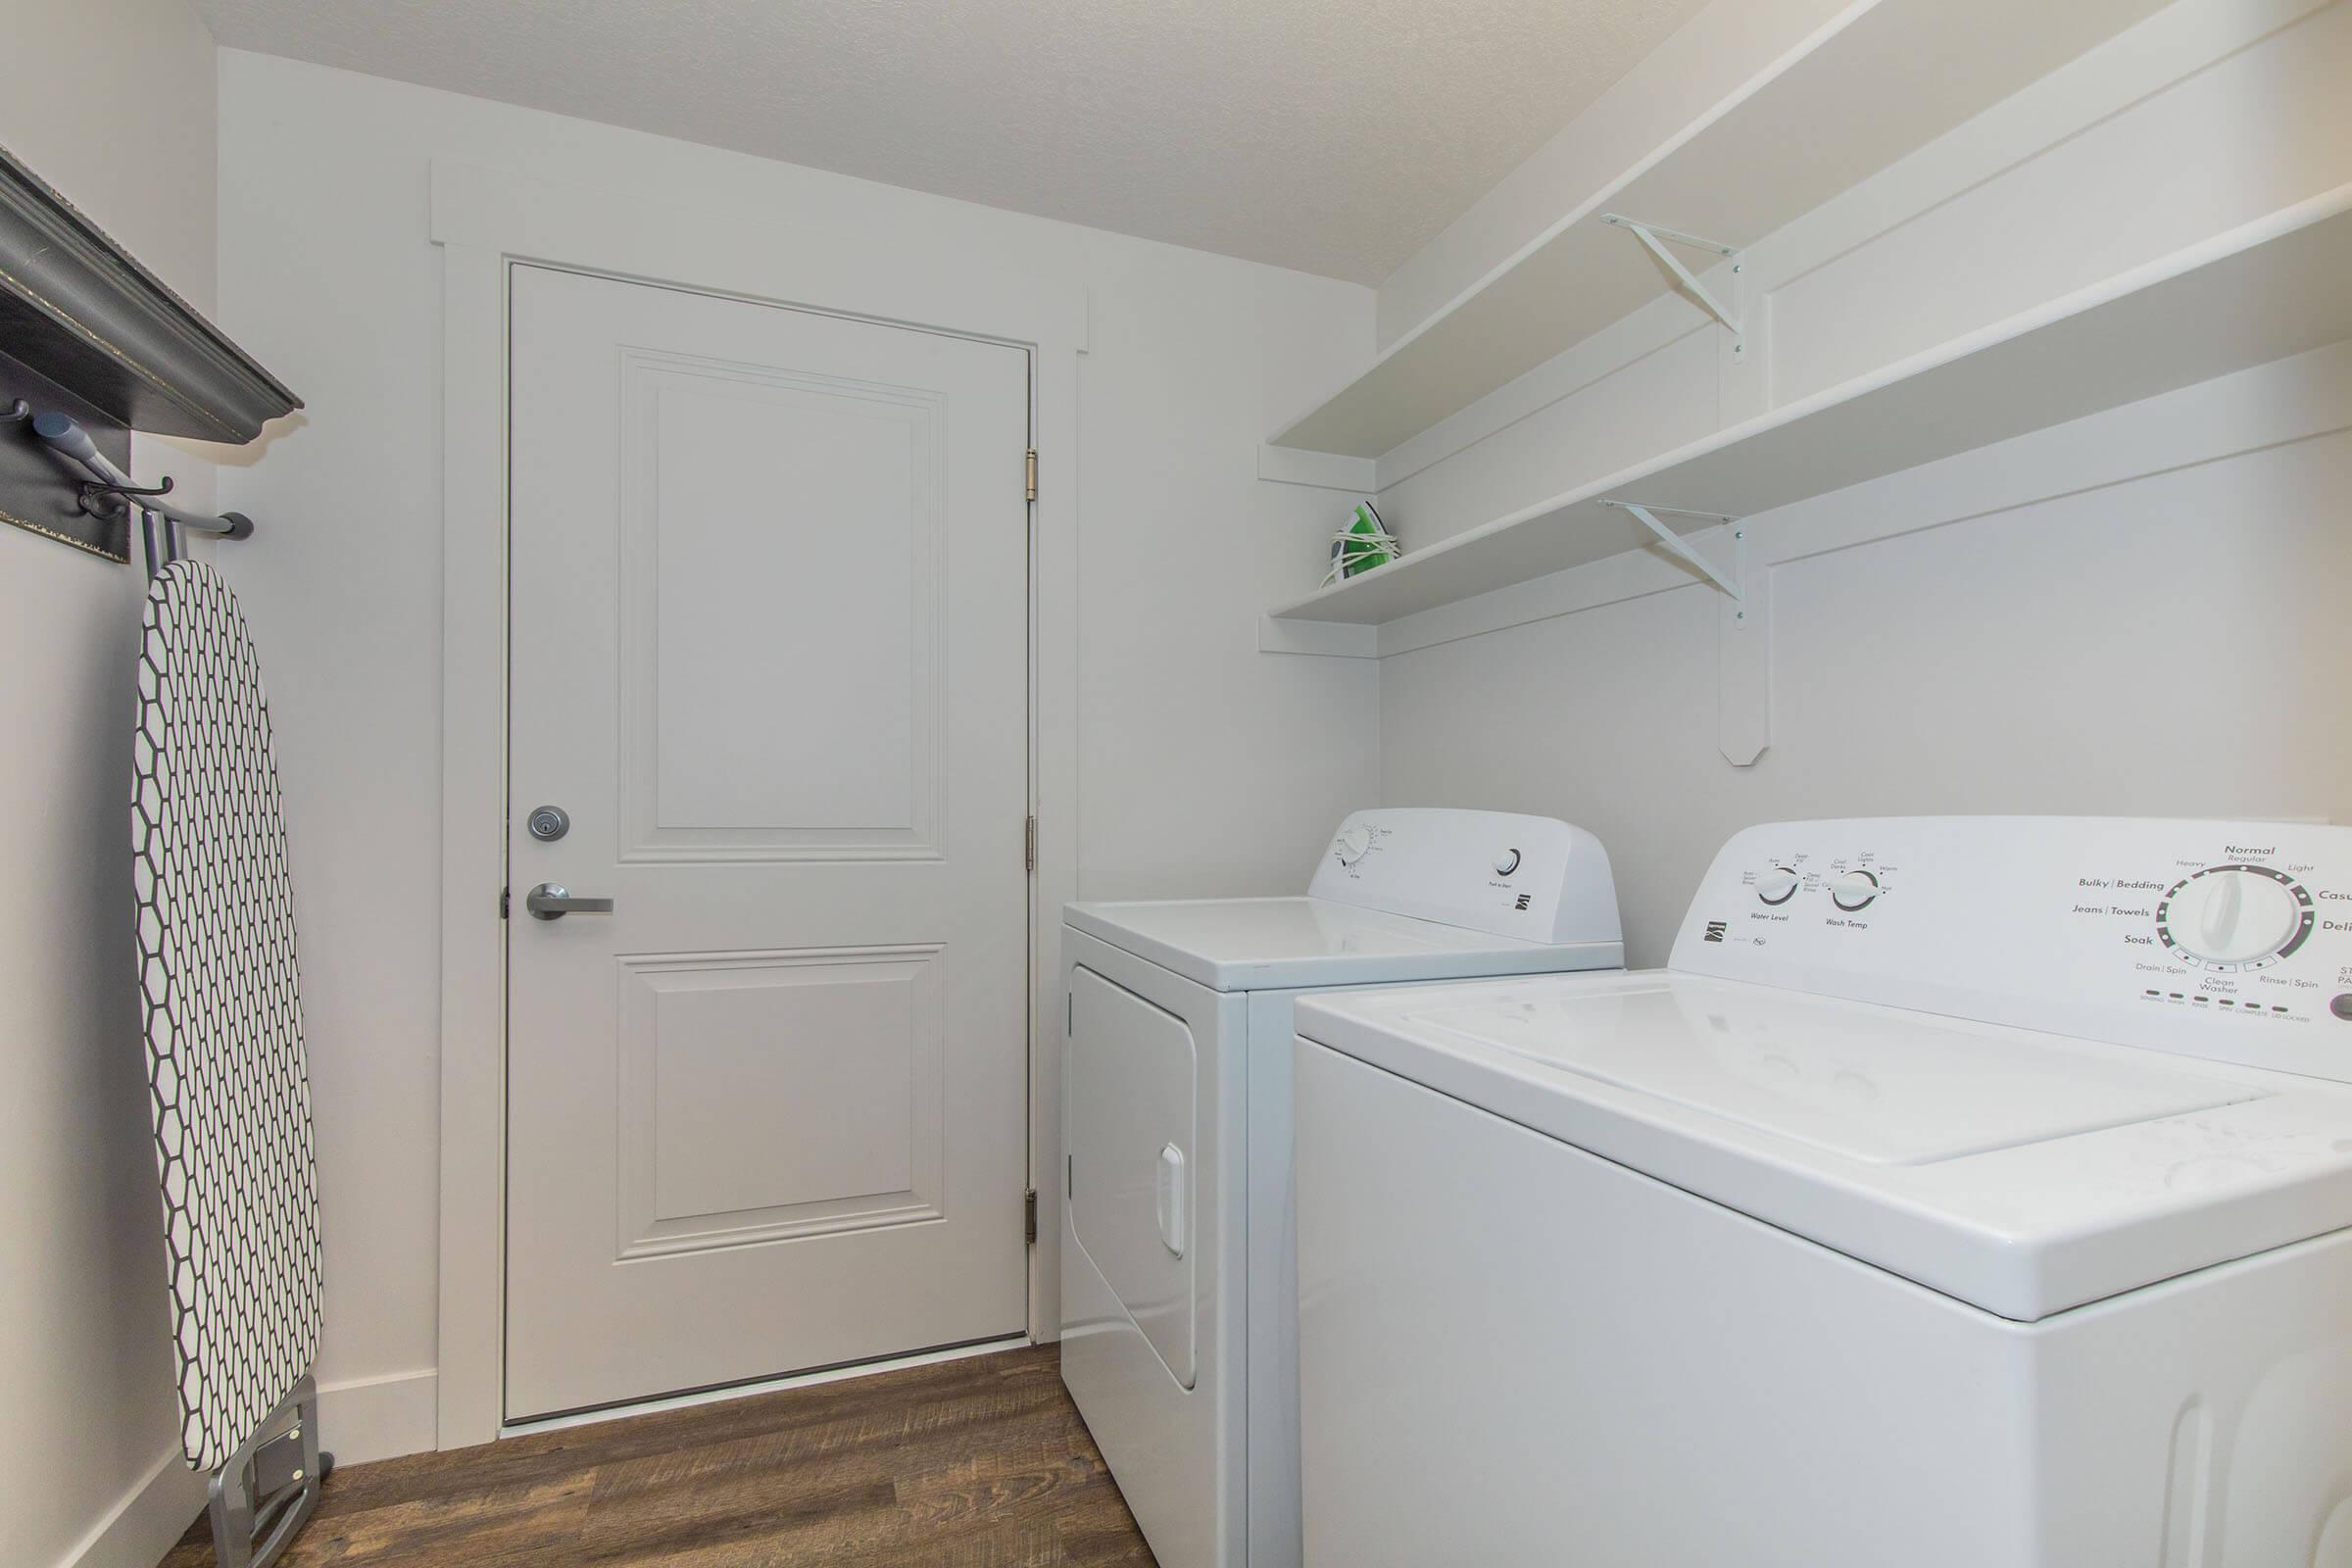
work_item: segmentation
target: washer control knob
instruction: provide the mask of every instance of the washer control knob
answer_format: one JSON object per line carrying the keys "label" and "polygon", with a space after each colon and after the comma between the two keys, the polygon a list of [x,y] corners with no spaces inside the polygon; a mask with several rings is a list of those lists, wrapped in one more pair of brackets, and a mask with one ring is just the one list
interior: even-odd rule
{"label": "washer control knob", "polygon": [[1372,842],[1369,830],[1359,825],[1350,824],[1342,829],[1333,844],[1333,854],[1342,866],[1353,866],[1368,851]]}
{"label": "washer control knob", "polygon": [[2169,950],[2191,962],[2221,967],[2266,962],[2295,944],[2303,929],[2304,904],[2296,886],[2281,876],[2259,866],[2226,865],[2203,869],[2171,888],[2158,910],[2159,931]]}
{"label": "washer control knob", "polygon": [[1519,868],[1522,858],[1520,851],[1514,848],[1504,850],[1494,861],[1494,870],[1497,876],[1506,877],[1511,875]]}
{"label": "washer control knob", "polygon": [[1799,884],[1799,874],[1788,867],[1776,865],[1756,874],[1755,885],[1758,896],[1765,905],[1774,906],[1785,904],[1793,896]]}
{"label": "washer control knob", "polygon": [[1840,874],[1830,884],[1833,903],[1840,909],[1850,912],[1857,911],[1869,906],[1879,895],[1881,887],[1874,873],[1857,870]]}

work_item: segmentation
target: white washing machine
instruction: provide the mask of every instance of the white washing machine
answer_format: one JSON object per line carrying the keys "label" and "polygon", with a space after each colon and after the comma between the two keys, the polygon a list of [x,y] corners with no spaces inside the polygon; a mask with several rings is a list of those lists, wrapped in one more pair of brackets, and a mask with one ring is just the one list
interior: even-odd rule
{"label": "white washing machine", "polygon": [[1285,1568],[1298,1561],[1290,1158],[1293,999],[1306,989],[1620,966],[1619,917],[1606,854],[1591,833],[1550,818],[1433,808],[1359,811],[1343,822],[1304,898],[1070,905],[1064,934],[1069,1017],[1063,1103],[1067,1166],[1061,1258],[1063,1378],[1162,1568]]}
{"label": "white washing machine", "polygon": [[1666,971],[1322,997],[1298,1007],[1298,1246],[1306,1561],[1331,1568],[1583,1563],[1690,1568],[2279,1568],[2352,1564],[2352,829],[2036,817],[1800,822],[1742,831],[1721,852],[1685,917]]}

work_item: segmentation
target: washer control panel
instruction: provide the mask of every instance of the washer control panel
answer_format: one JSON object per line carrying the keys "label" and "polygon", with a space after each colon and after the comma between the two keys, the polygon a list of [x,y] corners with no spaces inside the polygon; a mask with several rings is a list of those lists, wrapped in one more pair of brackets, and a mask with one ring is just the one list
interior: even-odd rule
{"label": "washer control panel", "polygon": [[2352,1081],[2352,828],[2297,824],[2094,818],[1953,817],[1778,823],[1738,833],[1716,858],[1679,932],[1671,967]]}
{"label": "washer control panel", "polygon": [[1607,854],[1592,833],[1556,818],[1451,808],[1386,808],[1351,813],[1333,835],[1309,887],[1309,895],[1494,934],[1546,943],[1614,943],[1622,941],[1616,898]]}

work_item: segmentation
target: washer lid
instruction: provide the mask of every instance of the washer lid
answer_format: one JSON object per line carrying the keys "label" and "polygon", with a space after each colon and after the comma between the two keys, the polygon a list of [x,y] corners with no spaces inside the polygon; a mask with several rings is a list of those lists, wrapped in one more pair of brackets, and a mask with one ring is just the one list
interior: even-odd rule
{"label": "washer lid", "polygon": [[1254,899],[1073,904],[1065,906],[1065,921],[1072,927],[1215,990],[1234,991],[1478,977],[1620,966],[1623,947],[1615,942],[1547,944],[1503,937],[1315,897]]}
{"label": "washer lid", "polygon": [[2046,1041],[2018,1031],[1926,1014],[1829,1004],[1798,993],[1760,990],[1736,1000],[1660,977],[1624,985],[1527,995],[1509,1003],[1438,1000],[1407,1014],[1414,1026],[1458,1037],[1866,1163],[1921,1163],[2203,1109],[2255,1097],[2260,1091],[2149,1060],[2070,1058],[2056,1071]]}
{"label": "washer lid", "polygon": [[2352,1091],[2314,1080],[1734,981],[1659,972],[1499,981],[1420,993],[1374,990],[1300,1001],[1300,1034],[1617,1162],[2002,1315],[2028,1321],[2199,1268],[2352,1225]]}

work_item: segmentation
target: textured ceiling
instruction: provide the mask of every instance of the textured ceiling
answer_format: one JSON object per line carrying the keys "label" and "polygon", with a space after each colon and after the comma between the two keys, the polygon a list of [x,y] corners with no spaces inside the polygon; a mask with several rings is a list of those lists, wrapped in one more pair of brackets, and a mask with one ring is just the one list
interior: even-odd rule
{"label": "textured ceiling", "polygon": [[955,197],[1369,283],[1381,280],[1693,13],[1702,0],[195,0],[220,42],[727,147]]}

